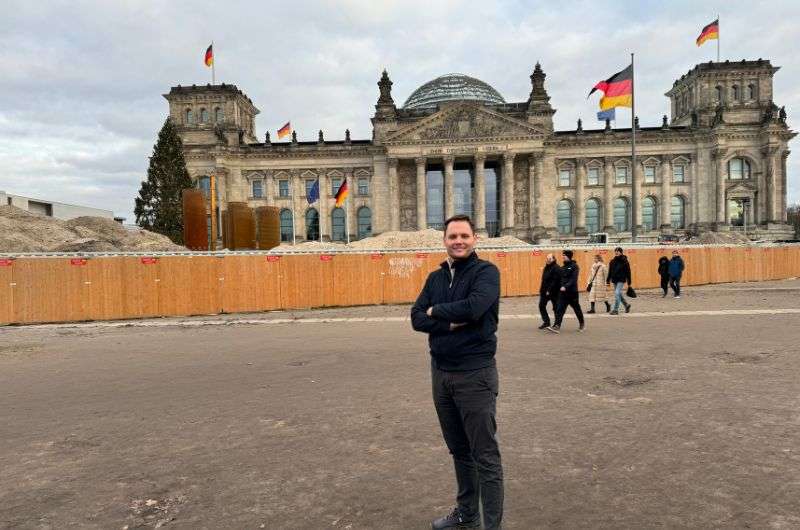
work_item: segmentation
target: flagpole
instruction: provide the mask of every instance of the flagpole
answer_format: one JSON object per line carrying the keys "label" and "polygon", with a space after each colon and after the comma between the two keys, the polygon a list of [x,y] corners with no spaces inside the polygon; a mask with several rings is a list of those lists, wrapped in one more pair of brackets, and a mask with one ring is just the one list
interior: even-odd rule
{"label": "flagpole", "polygon": [[296,230],[295,207],[295,193],[294,176],[292,176],[292,180],[290,180],[291,186],[290,185],[291,199],[291,206],[293,230],[292,238],[293,246],[296,246]]}
{"label": "flagpole", "polygon": [[634,53],[631,53],[631,145],[632,167],[632,180],[631,237],[633,243],[637,243],[638,228],[637,230],[638,208],[638,200],[639,188],[636,176],[636,130],[635,107],[635,80]]}
{"label": "flagpole", "polygon": [[347,198],[345,198],[344,210],[345,216],[345,223],[346,239],[348,246],[350,243],[349,220],[348,215],[348,207]]}
{"label": "flagpole", "polygon": [[215,85],[215,66],[216,60],[213,46],[214,44],[213,39],[211,44],[212,50],[212,85]]}
{"label": "flagpole", "polygon": [[719,64],[720,60],[720,44],[721,36],[719,19],[719,15],[718,13],[717,22],[717,61]]}

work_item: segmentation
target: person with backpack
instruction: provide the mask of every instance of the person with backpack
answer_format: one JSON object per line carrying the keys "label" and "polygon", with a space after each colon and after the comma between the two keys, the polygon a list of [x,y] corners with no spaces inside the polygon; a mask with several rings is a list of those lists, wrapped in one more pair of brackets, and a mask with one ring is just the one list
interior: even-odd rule
{"label": "person with backpack", "polygon": [[560,333],[561,324],[567,307],[571,307],[575,313],[579,323],[579,332],[584,331],[585,327],[584,317],[579,302],[578,280],[579,274],[579,266],[573,259],[573,250],[564,250],[562,254],[564,258],[563,264],[561,268],[561,282],[559,290],[559,297],[554,325],[547,328],[548,331],[555,333]]}
{"label": "person with backpack", "polygon": [[588,298],[590,303],[590,308],[587,314],[596,314],[595,307],[596,302],[601,301],[605,304],[606,312],[609,312],[611,308],[608,299],[606,280],[608,274],[608,270],[600,254],[596,254],[594,263],[590,271],[590,280],[587,287],[589,294]]}
{"label": "person with backpack", "polygon": [[551,323],[547,309],[548,302],[551,303],[554,313],[554,318],[556,313],[561,283],[561,269],[558,264],[554,255],[551,253],[546,256],[546,263],[542,273],[539,298],[539,309],[542,319],[542,323],[539,327],[540,330],[550,327]]}
{"label": "person with backpack", "polygon": [[670,260],[665,256],[660,256],[658,264],[658,273],[660,277],[660,286],[663,292],[662,298],[666,297],[668,293],[670,277],[669,270],[669,266]]}
{"label": "person with backpack", "polygon": [[672,258],[669,262],[668,270],[670,286],[673,290],[675,299],[680,299],[680,282],[685,265],[679,254],[678,250],[674,250],[672,254]]}
{"label": "person with backpack", "polygon": [[619,307],[621,303],[624,306],[626,314],[630,312],[631,304],[626,301],[623,295],[623,292],[626,282],[630,288],[631,282],[631,271],[627,256],[625,256],[621,247],[615,248],[615,256],[609,264],[609,274],[606,283],[614,285],[615,301],[613,309],[610,314],[615,315],[619,315]]}

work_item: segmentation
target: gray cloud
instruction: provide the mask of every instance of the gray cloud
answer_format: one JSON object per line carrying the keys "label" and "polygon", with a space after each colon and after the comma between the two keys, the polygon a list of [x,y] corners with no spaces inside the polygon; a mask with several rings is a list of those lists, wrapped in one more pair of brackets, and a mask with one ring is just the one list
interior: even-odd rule
{"label": "gray cloud", "polygon": [[[685,1],[658,5],[634,1],[524,2],[430,1],[378,2],[365,0],[280,2],[108,2],[94,1],[31,3],[12,0],[0,22],[0,95],[0,189],[107,208],[130,218],[134,200],[168,104],[161,96],[175,84],[209,83],[211,74],[201,61],[208,42],[214,39],[218,80],[239,85],[262,111],[257,121],[259,136],[291,120],[301,139],[313,139],[321,128],[328,138],[341,138],[348,127],[356,138],[368,138],[380,71],[387,67],[394,82],[393,93],[398,105],[420,84],[447,72],[463,72],[489,82],[510,101],[526,100],[530,87],[528,77],[537,59],[544,68],[558,129],[573,128],[579,116],[592,128],[597,102],[585,96],[592,84],[627,64],[630,50],[637,55],[637,111],[644,125],[656,125],[669,108],[663,92],[695,64],[715,58],[714,43],[697,49],[693,40],[700,28],[721,13],[723,58],[768,58],[783,68],[775,77],[775,102],[786,106],[791,123],[800,104],[800,62],[792,47],[800,6],[791,0],[758,4],[743,1],[698,3]],[[800,201],[800,156],[789,156],[790,202]]]}

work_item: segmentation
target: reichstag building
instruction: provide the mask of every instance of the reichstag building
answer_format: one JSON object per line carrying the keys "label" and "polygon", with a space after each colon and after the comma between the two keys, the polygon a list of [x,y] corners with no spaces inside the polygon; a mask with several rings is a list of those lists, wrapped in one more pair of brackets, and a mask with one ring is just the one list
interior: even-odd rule
{"label": "reichstag building", "polygon": [[[670,101],[670,117],[664,115],[660,126],[637,128],[637,159],[631,167],[630,128],[583,129],[579,120],[574,130],[553,130],[554,110],[545,87],[545,74],[538,63],[530,76],[530,96],[526,101],[509,102],[489,84],[462,74],[443,75],[420,86],[398,107],[387,71],[379,79],[371,139],[326,138],[321,130],[316,141],[271,141],[268,132],[262,142],[256,137],[255,118],[259,111],[250,99],[234,85],[176,86],[165,97],[183,140],[188,169],[199,187],[208,189],[210,174],[216,177],[219,214],[232,202],[280,207],[282,238],[287,241],[356,239],[389,231],[441,228],[446,217],[458,213],[471,214],[482,236],[510,235],[536,242],[584,240],[589,233],[608,232],[613,240],[629,240],[632,223],[636,223],[641,240],[654,240],[661,234],[699,233],[706,231],[745,231],[754,239],[784,239],[792,236],[787,221],[787,142],[796,135],[787,127],[785,111],[773,102],[773,77],[779,68],[761,60],[699,64],[675,81],[665,94]],[[335,208],[334,195],[345,178],[351,192],[343,208]],[[639,203],[636,219],[631,218],[632,179],[638,179]],[[306,196],[317,178],[320,182],[320,199],[309,206]]]}

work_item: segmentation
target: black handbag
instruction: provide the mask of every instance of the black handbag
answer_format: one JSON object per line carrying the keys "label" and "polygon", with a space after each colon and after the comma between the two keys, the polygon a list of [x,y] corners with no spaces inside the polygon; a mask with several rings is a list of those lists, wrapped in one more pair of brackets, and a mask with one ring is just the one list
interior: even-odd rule
{"label": "black handbag", "polygon": [[591,292],[594,280],[595,280],[597,273],[598,271],[599,273],[599,269],[597,270],[596,270],[592,278],[588,284],[587,287],[586,291],[589,292]]}
{"label": "black handbag", "polygon": [[637,296],[637,294],[633,288],[629,285],[627,289],[626,295],[630,298],[636,298]]}

